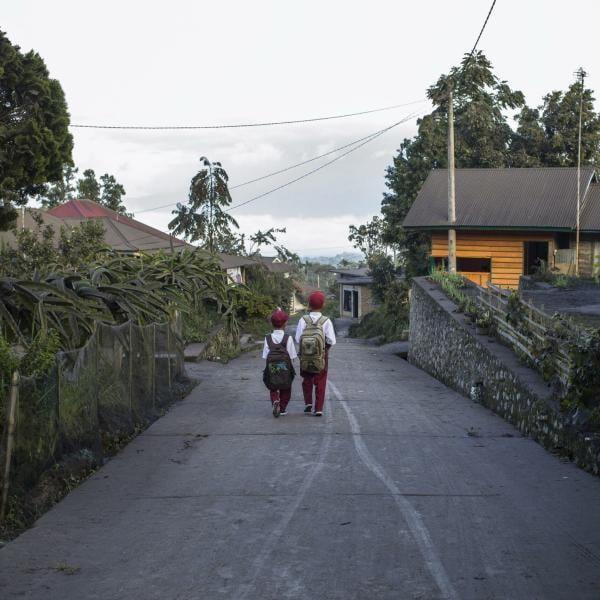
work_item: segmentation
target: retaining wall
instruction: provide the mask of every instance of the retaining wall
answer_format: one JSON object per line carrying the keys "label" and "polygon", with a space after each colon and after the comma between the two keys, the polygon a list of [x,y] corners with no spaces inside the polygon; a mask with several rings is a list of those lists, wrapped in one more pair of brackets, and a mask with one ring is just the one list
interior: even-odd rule
{"label": "retaining wall", "polygon": [[412,283],[408,361],[421,368],[450,387],[468,396],[492,410],[547,448],[567,455],[579,466],[596,474],[600,472],[600,440],[598,435],[584,433],[575,428],[561,412],[552,390],[538,373],[521,364],[513,351],[495,339],[480,333],[467,317],[457,312],[457,306],[443,294],[437,285],[425,278],[415,278]]}

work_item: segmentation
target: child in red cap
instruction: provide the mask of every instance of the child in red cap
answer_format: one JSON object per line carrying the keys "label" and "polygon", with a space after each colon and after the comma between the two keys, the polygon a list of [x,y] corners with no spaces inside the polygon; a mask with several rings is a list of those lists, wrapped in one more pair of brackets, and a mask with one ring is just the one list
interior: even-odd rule
{"label": "child in red cap", "polygon": [[[321,311],[325,303],[325,294],[320,291],[315,291],[309,297],[309,305],[310,313],[302,318],[298,323],[296,334],[296,341],[300,347],[301,375],[304,379],[302,384],[305,406],[304,412],[319,417],[323,416],[328,370],[328,354],[331,347],[337,343],[333,324],[330,319],[322,315]],[[318,373],[313,368],[309,371],[303,369],[303,363],[306,367],[309,362],[303,354],[303,345],[309,345],[302,342],[303,334],[309,335],[313,336],[317,343],[312,345],[319,346],[318,338],[323,339],[325,344],[322,368]],[[313,387],[314,389],[314,405],[313,402]]]}
{"label": "child in red cap", "polygon": [[264,384],[269,388],[274,418],[287,414],[287,406],[291,397],[291,385],[295,372],[291,361],[298,357],[293,339],[290,335],[285,333],[285,327],[289,316],[281,309],[277,309],[271,316],[271,322],[274,328],[273,332],[265,338],[262,357],[267,361],[263,377]]}

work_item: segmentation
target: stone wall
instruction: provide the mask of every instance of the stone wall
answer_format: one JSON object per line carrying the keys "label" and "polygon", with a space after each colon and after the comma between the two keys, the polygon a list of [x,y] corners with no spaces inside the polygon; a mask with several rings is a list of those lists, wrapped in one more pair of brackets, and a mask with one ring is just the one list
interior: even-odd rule
{"label": "stone wall", "polygon": [[512,350],[489,336],[479,333],[467,317],[456,312],[457,306],[445,296],[437,286],[426,278],[415,278],[413,282],[410,311],[409,362],[424,370],[450,387],[468,396],[492,410],[547,448],[567,455],[579,466],[596,474],[600,472],[600,440],[597,435],[583,433],[573,427],[561,412],[552,390],[538,373],[521,364]]}

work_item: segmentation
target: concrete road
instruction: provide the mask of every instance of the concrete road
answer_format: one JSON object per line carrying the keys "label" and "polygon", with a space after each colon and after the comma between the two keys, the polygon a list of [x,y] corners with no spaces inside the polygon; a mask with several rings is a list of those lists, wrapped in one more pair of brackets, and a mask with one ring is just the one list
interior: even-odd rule
{"label": "concrete road", "polygon": [[227,366],[205,363],[191,368],[202,381],[195,391],[39,521],[36,526],[0,551],[0,597],[48,600],[295,599],[326,600],[417,599],[598,600],[600,596],[600,481],[547,452],[490,412],[455,393],[397,357],[360,342],[342,340],[332,353],[330,393],[323,419],[303,415],[299,384],[295,389],[289,415],[273,420],[261,381],[258,353],[241,357]]}

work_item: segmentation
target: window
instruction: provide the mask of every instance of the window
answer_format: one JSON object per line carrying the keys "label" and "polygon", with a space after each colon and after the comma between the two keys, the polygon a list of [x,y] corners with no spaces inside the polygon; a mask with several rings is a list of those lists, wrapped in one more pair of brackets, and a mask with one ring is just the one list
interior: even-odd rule
{"label": "window", "polygon": [[[466,273],[470,272],[479,273],[491,273],[491,269],[492,263],[491,258],[477,258],[457,257],[457,271]],[[434,257],[434,267],[437,269],[446,269],[447,265],[447,257]]]}
{"label": "window", "polygon": [[489,273],[491,272],[491,258],[475,258],[457,257],[457,271],[462,272]]}

